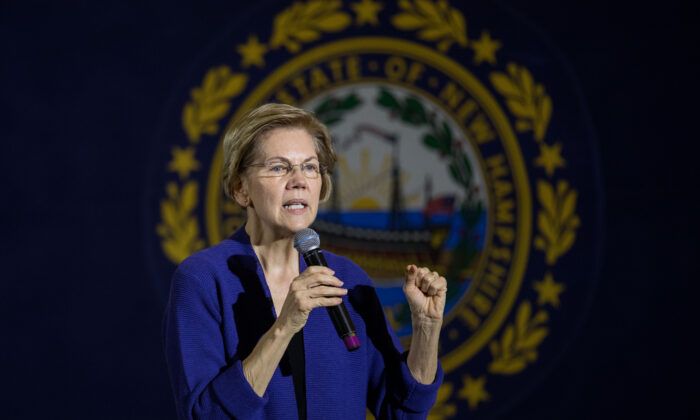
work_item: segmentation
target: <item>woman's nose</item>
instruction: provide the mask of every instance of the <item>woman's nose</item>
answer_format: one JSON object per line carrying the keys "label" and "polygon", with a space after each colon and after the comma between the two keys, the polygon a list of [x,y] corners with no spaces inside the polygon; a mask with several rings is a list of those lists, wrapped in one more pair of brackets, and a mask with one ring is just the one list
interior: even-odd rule
{"label": "woman's nose", "polygon": [[305,175],[304,175],[300,165],[293,165],[290,172],[289,177],[290,177],[288,183],[291,187],[306,187],[307,180]]}

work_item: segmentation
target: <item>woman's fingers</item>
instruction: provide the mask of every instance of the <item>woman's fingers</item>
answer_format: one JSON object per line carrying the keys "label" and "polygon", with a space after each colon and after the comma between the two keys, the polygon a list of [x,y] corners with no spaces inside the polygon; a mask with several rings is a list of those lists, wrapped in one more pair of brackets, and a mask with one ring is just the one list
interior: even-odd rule
{"label": "woman's fingers", "polygon": [[[421,279],[420,287],[424,294],[428,294],[427,293],[430,287],[431,282],[435,279],[435,277],[428,269],[424,269],[425,270]],[[435,275],[437,275],[436,272]]]}
{"label": "woman's fingers", "polygon": [[426,295],[431,296],[435,296],[441,291],[446,288],[446,280],[436,272],[434,271],[424,277],[422,282],[421,289]]}
{"label": "woman's fingers", "polygon": [[347,294],[347,289],[342,288],[338,287],[324,286],[317,286],[301,292],[302,293],[306,294],[307,297],[312,298],[319,298],[337,296],[342,296]]}
{"label": "woman's fingers", "polygon": [[347,289],[328,286],[319,286],[313,288],[291,292],[287,299],[292,298],[295,303],[293,305],[300,313],[304,314],[304,319],[312,309],[323,306],[334,306],[339,305],[342,301],[342,296],[347,295]]}
{"label": "woman's fingers", "polygon": [[447,287],[447,283],[445,278],[441,276],[437,273],[435,273],[435,280],[431,281],[430,286],[427,293],[429,296],[433,296],[438,295],[445,292]]}
{"label": "woman's fingers", "polygon": [[299,303],[299,308],[303,311],[308,311],[316,307],[323,306],[331,306],[340,304],[342,301],[341,297],[348,293],[347,289],[341,288],[343,282],[333,276],[334,271],[327,267],[317,266],[311,266],[293,281],[289,292],[295,294],[295,298]]}
{"label": "woman's fingers", "polygon": [[319,286],[297,292],[301,304],[305,309],[310,310],[317,307],[324,306],[334,306],[339,305],[342,301],[342,296],[346,295],[348,291],[345,289],[337,287],[325,286]]}
{"label": "woman's fingers", "polygon": [[443,315],[445,301],[446,297],[447,285],[446,279],[436,272],[424,267],[420,268],[409,264],[406,268],[406,280],[404,284],[404,292],[410,307],[412,316],[416,316],[432,320],[441,320]]}
{"label": "woman's fingers", "polygon": [[336,272],[328,267],[322,266],[310,266],[300,274],[300,278],[301,277],[314,274],[325,274],[332,275]]}
{"label": "woman's fingers", "polygon": [[321,307],[336,306],[342,303],[342,298],[338,297],[320,297],[322,298],[317,298],[313,299],[313,303],[314,307]]}
{"label": "woman's fingers", "polygon": [[[427,268],[423,267],[424,268],[418,268],[416,272],[415,279],[415,284],[417,288],[419,288],[425,295],[428,291],[431,283],[434,279],[433,274]],[[438,273],[432,272],[436,275]]]}
{"label": "woman's fingers", "polygon": [[412,282],[425,295],[430,296],[434,296],[446,290],[446,280],[435,271],[431,271],[426,267],[419,268],[414,265],[409,265],[406,270],[407,274],[407,279]]}
{"label": "woman's fingers", "polygon": [[320,266],[312,266],[308,268],[292,282],[292,290],[302,290],[316,287],[320,285],[327,285],[337,287],[343,286],[343,282],[333,276],[334,271],[329,268]]}
{"label": "woman's fingers", "polygon": [[342,301],[342,297],[348,293],[347,289],[342,288],[343,282],[334,276],[334,271],[327,267],[317,266],[311,266],[292,281],[289,291],[279,318],[284,319],[286,323],[292,327],[295,332],[303,327],[311,310],[318,307],[339,305]]}

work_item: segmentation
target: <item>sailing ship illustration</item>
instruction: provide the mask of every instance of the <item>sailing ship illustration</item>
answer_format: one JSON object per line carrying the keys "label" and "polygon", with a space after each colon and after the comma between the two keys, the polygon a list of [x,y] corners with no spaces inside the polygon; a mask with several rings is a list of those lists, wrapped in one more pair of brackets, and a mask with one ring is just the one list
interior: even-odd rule
{"label": "sailing ship illustration", "polygon": [[[383,284],[396,284],[403,276],[404,267],[408,264],[416,264],[443,269],[449,262],[449,251],[444,249],[444,244],[448,237],[456,199],[454,195],[432,196],[432,182],[429,172],[425,177],[423,192],[424,200],[420,222],[416,224],[415,211],[411,215],[413,220],[408,220],[402,188],[401,175],[401,163],[399,157],[400,140],[396,134],[390,133],[371,124],[362,123],[356,126],[353,135],[342,144],[335,146],[341,151],[365,135],[373,136],[391,145],[390,186],[390,199],[388,211],[360,214],[356,216],[353,223],[343,223],[349,212],[341,210],[341,188],[334,188],[330,200],[330,210],[320,213],[313,227],[321,236],[325,248],[332,252],[346,256],[360,264],[380,287]],[[339,171],[334,171],[333,176],[334,186],[340,186]],[[387,175],[385,170],[377,176],[383,181]],[[374,176],[368,181],[373,183],[381,181]]]}

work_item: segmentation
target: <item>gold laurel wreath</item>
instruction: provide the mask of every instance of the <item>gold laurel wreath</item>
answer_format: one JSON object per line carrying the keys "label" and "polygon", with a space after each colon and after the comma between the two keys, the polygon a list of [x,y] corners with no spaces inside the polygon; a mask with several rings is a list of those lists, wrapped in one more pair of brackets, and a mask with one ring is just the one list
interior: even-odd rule
{"label": "gold laurel wreath", "polygon": [[[219,121],[230,111],[230,100],[244,90],[249,77],[244,74],[233,74],[228,66],[223,65],[211,69],[205,74],[201,86],[191,89],[191,101],[185,104],[182,114],[183,128],[190,142],[195,145],[200,142],[202,134],[215,135],[219,130]],[[157,225],[156,232],[161,238],[161,244],[164,254],[171,262],[178,264],[193,253],[203,248],[206,244],[200,237],[200,230],[194,211],[197,205],[198,189],[197,180],[186,181],[180,190],[177,182],[169,182],[166,186],[167,199],[161,200],[161,214],[162,222]]]}
{"label": "gold laurel wreath", "polygon": [[346,28],[352,20],[349,14],[338,9],[343,5],[340,0],[329,1],[325,0],[311,0],[306,3],[295,3],[274,17],[273,30],[269,46],[274,49],[284,46],[291,54],[299,51],[302,43],[310,42],[318,39],[322,32],[337,32]]}
{"label": "gold laurel wreath", "polygon": [[166,184],[167,198],[161,201],[161,212],[162,222],[157,225],[156,231],[161,238],[161,246],[167,258],[177,265],[190,255],[204,247],[204,241],[199,238],[199,226],[193,213],[197,206],[198,186],[196,181],[188,181],[180,190],[177,183],[173,181]]}
{"label": "gold laurel wreath", "polygon": [[450,7],[446,1],[442,0],[436,3],[428,0],[416,0],[412,2],[408,0],[400,0],[398,4],[402,12],[393,16],[391,20],[392,24],[399,29],[409,31],[420,30],[417,34],[419,39],[431,42],[439,41],[436,47],[442,52],[446,52],[454,42],[462,46],[466,46],[468,42],[466,31],[466,23],[463,15],[458,9]]}
{"label": "gold laurel wreath", "polygon": [[508,74],[496,71],[490,73],[490,79],[495,88],[506,98],[506,104],[510,110],[518,119],[516,123],[516,129],[520,132],[532,130],[535,140],[539,142],[544,139],[552,113],[552,102],[541,84],[535,84],[532,74],[523,66],[519,66],[514,63],[508,63],[506,67]]}
{"label": "gold laurel wreath", "polygon": [[545,252],[545,257],[547,265],[553,265],[557,259],[571,248],[576,239],[576,230],[580,225],[580,218],[574,213],[577,199],[577,191],[569,188],[568,182],[562,180],[558,181],[555,193],[553,185],[540,179],[537,184],[537,195],[542,207],[538,214],[537,224],[539,233],[534,242],[536,248]]}
{"label": "gold laurel wreath", "polygon": [[488,366],[488,370],[492,373],[506,375],[512,375],[522,371],[530,363],[535,361],[538,355],[537,348],[549,333],[549,329],[541,324],[548,322],[548,314],[545,310],[541,310],[531,317],[532,311],[530,302],[526,300],[519,305],[514,324],[507,325],[502,334],[500,340],[494,340],[489,344],[493,360]]}
{"label": "gold laurel wreath", "polygon": [[210,69],[206,74],[200,87],[191,89],[191,101],[187,103],[183,109],[182,118],[183,127],[191,143],[199,143],[202,134],[216,135],[219,131],[218,121],[229,112],[231,99],[241,93],[247,84],[248,78],[247,74],[232,74],[229,66],[223,65]]}

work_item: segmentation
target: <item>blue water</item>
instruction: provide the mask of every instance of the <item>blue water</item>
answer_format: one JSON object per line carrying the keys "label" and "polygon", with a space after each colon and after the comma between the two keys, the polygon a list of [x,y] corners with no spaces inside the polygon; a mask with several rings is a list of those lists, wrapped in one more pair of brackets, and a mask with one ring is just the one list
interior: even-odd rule
{"label": "blue water", "polygon": [[[321,220],[338,223],[348,226],[375,229],[388,229],[390,221],[390,212],[386,211],[348,211],[342,212],[326,211],[324,212],[319,212],[317,218]],[[418,229],[426,227],[422,211],[405,211],[401,213],[401,224],[404,229]],[[431,219],[431,223],[444,225],[449,224],[449,217],[445,216],[436,216]]]}

